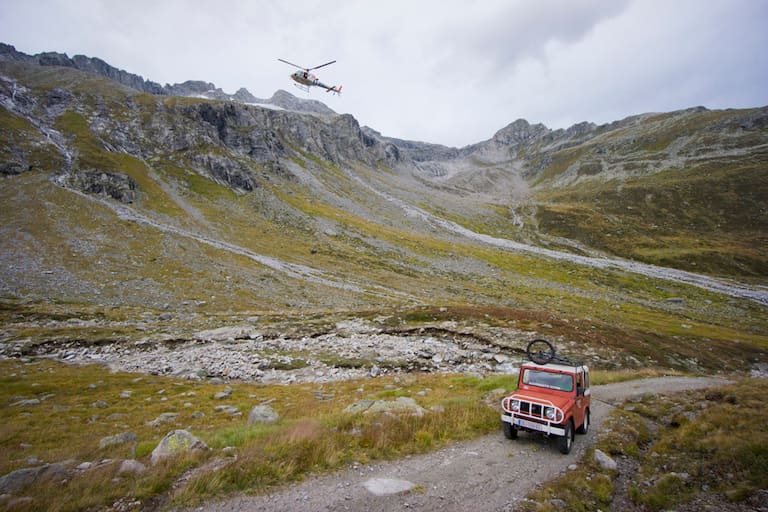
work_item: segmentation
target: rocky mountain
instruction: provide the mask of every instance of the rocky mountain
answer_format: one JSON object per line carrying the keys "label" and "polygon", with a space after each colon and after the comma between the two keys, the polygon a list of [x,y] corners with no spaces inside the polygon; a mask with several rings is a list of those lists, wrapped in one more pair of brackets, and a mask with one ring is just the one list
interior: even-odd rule
{"label": "rocky mountain", "polygon": [[737,307],[749,328],[765,334],[768,210],[768,108],[716,111],[697,108],[670,113],[644,114],[601,126],[585,122],[561,131],[520,119],[499,130],[491,139],[458,149],[388,137],[316,102],[301,100],[281,90],[268,100],[257,100],[245,88],[228,96],[207,81],[161,86],[94,58],[48,53],[29,57],[4,44],[0,48],[0,164],[3,222],[0,228],[0,294],[7,298],[220,311],[379,307],[384,304],[493,304],[622,322],[629,321],[613,304],[676,315],[681,302],[701,305],[689,315],[701,322],[728,322]]}
{"label": "rocky mountain", "polygon": [[323,114],[335,114],[333,110],[316,100],[305,100],[297,98],[284,91],[278,91],[269,99],[258,99],[243,87],[233,94],[227,94],[212,83],[196,80],[189,80],[182,83],[162,86],[158,83],[147,80],[140,76],[114,67],[99,58],[76,55],[70,58],[66,53],[46,52],[35,55],[28,55],[18,51],[11,45],[0,43],[0,60],[26,63],[41,66],[68,67],[105,77],[117,83],[138,91],[158,95],[195,97],[224,100],[232,100],[243,103],[263,104],[296,111]]}

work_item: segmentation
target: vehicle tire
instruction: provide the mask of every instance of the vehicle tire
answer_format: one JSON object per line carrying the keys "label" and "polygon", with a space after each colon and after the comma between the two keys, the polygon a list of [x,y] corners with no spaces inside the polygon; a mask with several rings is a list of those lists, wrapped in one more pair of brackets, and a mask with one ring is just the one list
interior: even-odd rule
{"label": "vehicle tire", "polygon": [[577,433],[580,434],[587,434],[589,429],[590,419],[590,413],[589,409],[587,409],[585,414],[584,423],[577,429]]}
{"label": "vehicle tire", "polygon": [[506,439],[516,439],[518,436],[518,430],[514,428],[511,424],[505,421],[506,422],[502,422],[503,424],[503,432]]}
{"label": "vehicle tire", "polygon": [[535,339],[528,343],[526,350],[529,360],[538,364],[546,364],[552,360],[555,356],[555,350],[553,346],[549,341],[542,339]]}
{"label": "vehicle tire", "polygon": [[561,453],[566,454],[570,453],[573,445],[574,437],[574,432],[573,421],[571,418],[566,425],[565,430],[565,435],[558,438],[558,448]]}

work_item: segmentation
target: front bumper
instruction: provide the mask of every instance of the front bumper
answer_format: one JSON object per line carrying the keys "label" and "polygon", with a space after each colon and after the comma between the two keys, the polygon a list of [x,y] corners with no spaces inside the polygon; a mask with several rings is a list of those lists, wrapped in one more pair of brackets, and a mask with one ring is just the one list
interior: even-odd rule
{"label": "front bumper", "polygon": [[509,423],[514,427],[520,429],[536,431],[544,433],[548,435],[561,436],[565,436],[565,429],[563,426],[553,425],[549,422],[541,423],[522,418],[512,414],[502,414],[501,418],[503,422]]}

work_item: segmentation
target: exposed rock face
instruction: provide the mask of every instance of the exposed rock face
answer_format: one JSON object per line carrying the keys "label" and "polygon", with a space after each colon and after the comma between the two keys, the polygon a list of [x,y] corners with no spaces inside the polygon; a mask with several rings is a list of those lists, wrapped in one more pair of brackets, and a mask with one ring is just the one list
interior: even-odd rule
{"label": "exposed rock face", "polygon": [[[57,183],[86,193],[101,195],[125,203],[135,203],[139,191],[136,182],[118,168],[88,168],[78,156],[77,139],[62,136],[55,127],[56,119],[65,111],[77,111],[87,123],[90,133],[106,152],[128,153],[140,159],[165,158],[170,153],[180,166],[193,169],[201,175],[237,191],[250,192],[258,188],[260,180],[274,175],[289,180],[294,177],[285,164],[298,149],[306,155],[336,164],[360,162],[371,164],[386,158],[397,158],[397,149],[390,146],[386,149],[365,136],[356,120],[350,115],[337,116],[320,102],[299,99],[279,90],[269,102],[283,105],[287,110],[266,109],[234,101],[216,102],[166,102],[159,97],[147,107],[146,97],[140,105],[131,94],[126,96],[127,116],[118,118],[101,106],[62,88],[51,89],[42,100],[14,82],[8,82],[6,90],[0,90],[0,98],[13,114],[26,119],[39,131],[40,144],[54,144],[64,161]],[[47,54],[34,58],[20,54],[7,45],[0,48],[0,61],[11,59],[32,64],[75,66],[79,59],[72,59],[60,54]],[[0,164],[0,175],[16,175],[33,168],[28,151],[18,149]],[[190,81],[168,88],[174,94],[203,95],[215,90],[214,84],[198,81]],[[247,90],[241,89],[237,95],[244,100],[256,100]],[[323,116],[300,114],[293,110],[316,112]],[[111,77],[104,66],[96,67]]]}
{"label": "exposed rock face", "polygon": [[329,115],[335,114],[335,112],[320,101],[314,100],[302,100],[283,90],[277,90],[269,100],[258,102],[263,103],[267,103],[281,107],[287,110],[291,110],[295,111]]}
{"label": "exposed rock face", "polygon": [[213,83],[201,81],[187,81],[180,84],[177,84],[166,86],[165,90],[169,95],[182,96],[203,95],[208,92],[215,91],[217,88]]}
{"label": "exposed rock face", "polygon": [[88,170],[79,172],[67,174],[59,179],[59,183],[86,193],[100,195],[113,198],[123,203],[132,203],[136,200],[137,186],[135,181],[130,177],[124,174]]}
{"label": "exposed rock face", "polygon": [[32,63],[44,66],[56,66],[69,67],[97,74],[137,90],[154,94],[163,94],[164,90],[159,84],[145,80],[140,76],[116,68],[97,58],[91,58],[81,55],[70,58],[65,54],[53,52],[45,52],[34,56],[30,56],[18,51],[11,45],[0,43],[0,59]]}

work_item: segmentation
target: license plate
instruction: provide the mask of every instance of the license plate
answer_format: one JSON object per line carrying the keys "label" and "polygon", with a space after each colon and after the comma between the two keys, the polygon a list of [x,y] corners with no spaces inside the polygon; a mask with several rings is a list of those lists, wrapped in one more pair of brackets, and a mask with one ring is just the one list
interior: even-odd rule
{"label": "license plate", "polygon": [[519,418],[514,418],[513,422],[515,426],[527,428],[531,430],[535,430],[549,434],[562,435],[564,434],[564,429],[561,427],[542,424],[534,422]]}

